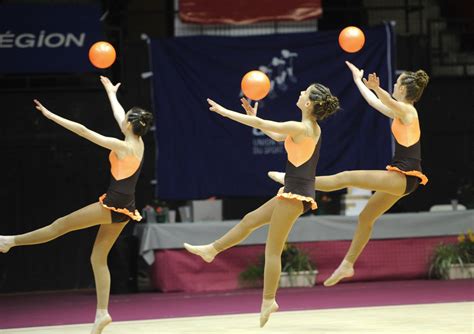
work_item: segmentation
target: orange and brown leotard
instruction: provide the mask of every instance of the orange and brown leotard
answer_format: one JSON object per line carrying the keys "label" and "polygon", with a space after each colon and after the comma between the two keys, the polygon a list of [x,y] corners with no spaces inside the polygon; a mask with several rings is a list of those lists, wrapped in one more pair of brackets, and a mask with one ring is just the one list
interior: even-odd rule
{"label": "orange and brown leotard", "polygon": [[305,213],[310,208],[314,210],[317,206],[315,198],[314,182],[319,155],[321,139],[316,143],[314,139],[308,137],[304,139],[299,143],[295,143],[289,135],[285,141],[285,147],[288,157],[286,168],[285,185],[284,189],[279,192],[277,198],[283,198],[296,199],[302,201]]}
{"label": "orange and brown leotard", "polygon": [[408,125],[403,124],[397,117],[392,123],[391,129],[395,140],[395,154],[390,164],[386,168],[386,170],[399,172],[409,177],[415,177],[419,179],[419,183],[424,185],[428,182],[428,178],[422,173],[421,162],[421,151],[420,142],[421,132],[418,118],[416,118]]}
{"label": "orange and brown leotard", "polygon": [[112,222],[123,222],[130,219],[130,218],[139,222],[142,218],[135,206],[135,190],[137,181],[141,170],[143,159],[141,161],[133,155],[128,156],[119,160],[115,152],[111,151],[109,156],[109,160],[111,165],[111,181],[107,193],[101,196],[99,200],[101,204],[112,212]]}

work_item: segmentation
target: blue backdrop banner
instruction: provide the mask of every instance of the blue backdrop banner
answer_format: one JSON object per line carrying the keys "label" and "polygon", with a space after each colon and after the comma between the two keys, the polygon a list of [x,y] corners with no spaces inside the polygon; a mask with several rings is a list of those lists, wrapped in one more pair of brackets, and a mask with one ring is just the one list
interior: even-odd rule
{"label": "blue backdrop banner", "polygon": [[337,43],[338,31],[246,37],[220,37],[202,36],[153,40],[151,45],[158,153],[157,170],[157,197],[164,199],[195,199],[213,196],[268,196],[277,192],[278,186],[267,178],[267,170],[284,171],[286,156],[282,143],[276,143],[258,131],[227,119],[210,111],[206,101],[208,96],[229,109],[245,112],[240,107],[240,85],[242,77],[249,70],[258,69],[267,73],[272,82],[272,92],[260,102],[259,117],[279,121],[301,120],[301,112],[296,105],[300,92],[315,82],[323,83],[340,99],[342,110],[321,123],[322,133],[321,157],[316,175],[327,175],[346,170],[363,169],[384,169],[391,157],[391,140],[389,119],[369,107],[360,94],[344,61],[348,59],[367,73],[375,72],[380,76],[381,86],[390,90],[394,81],[392,65],[393,53],[393,33],[390,25],[364,29],[367,43],[360,52],[352,54],[344,53]]}
{"label": "blue backdrop banner", "polygon": [[91,45],[99,40],[103,40],[104,36],[100,21],[100,7],[95,5],[63,5],[25,4],[11,5],[0,5],[0,73],[30,73],[81,72],[94,70],[88,59],[88,52]]}

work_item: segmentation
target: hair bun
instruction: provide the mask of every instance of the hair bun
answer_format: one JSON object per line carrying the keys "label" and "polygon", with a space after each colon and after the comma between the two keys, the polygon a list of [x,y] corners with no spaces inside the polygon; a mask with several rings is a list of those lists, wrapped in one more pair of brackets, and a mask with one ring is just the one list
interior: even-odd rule
{"label": "hair bun", "polygon": [[139,119],[141,123],[145,123],[142,125],[151,125],[149,124],[153,121],[153,117],[151,113],[146,111],[142,112]]}
{"label": "hair bun", "polygon": [[417,85],[423,88],[426,87],[429,81],[429,77],[427,73],[423,70],[419,70],[415,72],[415,78]]}
{"label": "hair bun", "polygon": [[340,107],[338,98],[332,95],[328,97],[328,101],[327,108],[329,115],[330,115],[336,112]]}
{"label": "hair bun", "polygon": [[150,128],[152,124],[153,120],[153,115],[149,112],[137,107],[133,107],[130,111],[128,117],[128,121],[130,121],[133,126],[133,132],[137,135],[142,136],[146,134]]}
{"label": "hair bun", "polygon": [[313,111],[317,119],[318,120],[322,120],[333,114],[340,109],[339,106],[339,102],[338,98],[332,95],[331,91],[327,87],[319,83],[315,83],[310,86],[314,89],[310,89],[309,99],[314,102],[315,102]]}

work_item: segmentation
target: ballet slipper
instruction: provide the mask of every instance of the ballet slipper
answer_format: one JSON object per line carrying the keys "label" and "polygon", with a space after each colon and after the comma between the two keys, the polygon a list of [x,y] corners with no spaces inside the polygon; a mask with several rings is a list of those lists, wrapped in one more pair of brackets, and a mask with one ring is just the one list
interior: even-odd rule
{"label": "ballet slipper", "polygon": [[214,247],[212,244],[205,245],[199,246],[194,246],[184,242],[184,246],[187,251],[193,254],[200,256],[205,262],[210,263],[213,261],[218,252]]}
{"label": "ballet slipper", "polygon": [[273,180],[280,184],[284,185],[284,183],[285,173],[279,172],[272,171],[268,172],[268,177],[269,177]]}
{"label": "ballet slipper", "polygon": [[91,331],[91,334],[101,334],[104,328],[112,322],[112,318],[111,317],[106,310],[104,313],[103,311],[101,315],[98,309],[98,313],[96,316],[95,322]]}
{"label": "ballet slipper", "polygon": [[277,311],[278,311],[279,307],[275,300],[276,299],[265,300],[265,298],[262,302],[260,317],[260,328],[264,327],[265,325],[268,321],[271,314]]}
{"label": "ballet slipper", "polygon": [[14,241],[13,236],[0,236],[0,252],[3,253],[7,253],[10,249],[10,248],[14,246]]}
{"label": "ballet slipper", "polygon": [[354,274],[353,264],[345,260],[340,264],[340,265],[333,273],[329,278],[324,281],[324,286],[328,287],[336,285],[338,282],[345,278],[349,278],[353,276]]}

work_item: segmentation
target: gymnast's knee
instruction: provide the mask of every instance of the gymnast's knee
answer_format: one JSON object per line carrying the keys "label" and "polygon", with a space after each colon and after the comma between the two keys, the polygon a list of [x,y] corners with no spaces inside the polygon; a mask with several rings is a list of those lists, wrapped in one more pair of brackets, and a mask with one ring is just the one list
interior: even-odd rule
{"label": "gymnast's knee", "polygon": [[53,234],[59,236],[64,234],[68,232],[69,230],[69,226],[68,222],[69,222],[68,216],[64,216],[57,219],[52,223],[48,226]]}
{"label": "gymnast's knee", "polygon": [[258,214],[254,211],[247,213],[242,219],[242,225],[241,223],[242,228],[249,231],[253,231],[257,226],[259,221],[258,218]]}
{"label": "gymnast's knee", "polygon": [[90,262],[93,267],[95,267],[108,264],[107,263],[107,255],[106,253],[96,249],[93,249],[90,259]]}
{"label": "gymnast's knee", "polygon": [[339,187],[345,187],[349,185],[350,183],[350,172],[348,171],[344,171],[335,175],[337,182]]}

